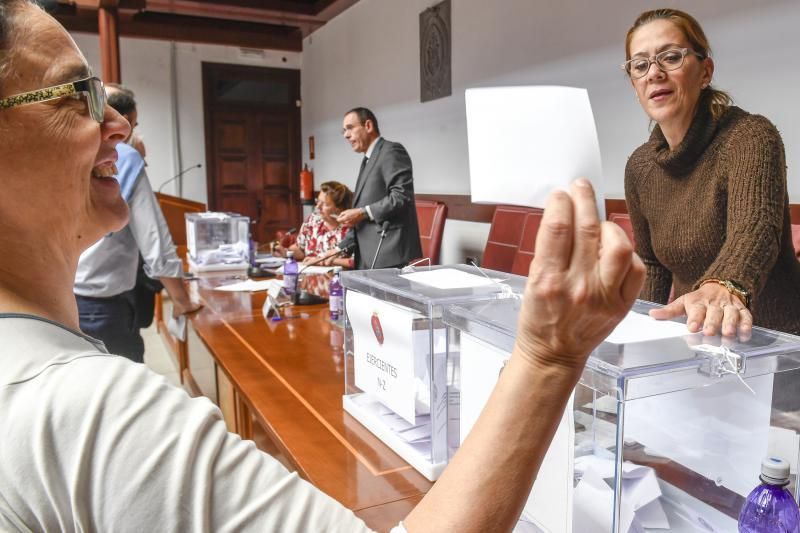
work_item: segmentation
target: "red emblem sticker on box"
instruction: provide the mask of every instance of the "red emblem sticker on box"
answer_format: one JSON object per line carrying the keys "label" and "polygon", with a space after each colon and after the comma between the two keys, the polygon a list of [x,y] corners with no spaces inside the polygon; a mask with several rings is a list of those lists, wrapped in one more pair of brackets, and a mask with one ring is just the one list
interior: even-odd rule
{"label": "red emblem sticker on box", "polygon": [[373,312],[371,320],[371,325],[376,338],[379,344],[382,345],[384,342],[384,336],[379,318],[377,312]]}

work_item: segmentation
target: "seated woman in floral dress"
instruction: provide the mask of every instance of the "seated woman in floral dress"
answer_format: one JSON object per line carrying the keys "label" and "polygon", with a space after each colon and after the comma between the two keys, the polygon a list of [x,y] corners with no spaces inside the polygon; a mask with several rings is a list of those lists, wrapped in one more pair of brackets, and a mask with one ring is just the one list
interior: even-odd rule
{"label": "seated woman in floral dress", "polygon": [[[300,229],[295,243],[287,248],[279,247],[274,252],[284,255],[287,250],[292,251],[296,260],[308,263],[315,261],[337,246],[347,232],[350,227],[337,223],[337,216],[340,212],[351,207],[353,199],[353,193],[347,186],[335,181],[321,183],[315,211],[305,220]],[[349,268],[353,267],[353,258],[341,257],[336,257],[324,262],[324,264]]]}

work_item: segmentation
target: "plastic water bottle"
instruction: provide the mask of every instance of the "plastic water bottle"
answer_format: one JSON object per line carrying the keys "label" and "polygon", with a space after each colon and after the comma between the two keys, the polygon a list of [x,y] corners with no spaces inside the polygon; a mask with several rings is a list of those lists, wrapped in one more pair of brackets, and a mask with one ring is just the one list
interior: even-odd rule
{"label": "plastic water bottle", "polygon": [[289,250],[287,253],[287,260],[284,264],[283,269],[283,288],[285,293],[290,296],[294,294],[296,289],[299,269],[298,263],[295,260],[293,251]]}
{"label": "plastic water bottle", "polygon": [[740,533],[800,533],[800,511],[791,493],[785,488],[789,483],[789,476],[790,470],[789,463],[780,458],[770,457],[762,461],[760,480],[763,482],[749,494],[739,516],[738,527]]}
{"label": "plastic water bottle", "polygon": [[338,323],[343,317],[343,288],[340,281],[340,277],[341,267],[335,267],[333,276],[329,285],[329,303],[330,317],[331,321]]}

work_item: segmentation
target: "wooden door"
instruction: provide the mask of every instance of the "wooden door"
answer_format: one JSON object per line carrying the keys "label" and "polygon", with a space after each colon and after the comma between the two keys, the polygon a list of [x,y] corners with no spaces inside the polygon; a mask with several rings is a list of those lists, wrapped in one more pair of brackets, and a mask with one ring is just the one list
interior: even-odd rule
{"label": "wooden door", "polygon": [[276,230],[299,227],[302,215],[299,193],[300,147],[299,71],[293,70],[210,64],[203,64],[203,70],[206,111],[206,140],[209,175],[208,189],[209,205],[211,210],[235,212],[250,217],[254,237],[260,244],[273,240]]}

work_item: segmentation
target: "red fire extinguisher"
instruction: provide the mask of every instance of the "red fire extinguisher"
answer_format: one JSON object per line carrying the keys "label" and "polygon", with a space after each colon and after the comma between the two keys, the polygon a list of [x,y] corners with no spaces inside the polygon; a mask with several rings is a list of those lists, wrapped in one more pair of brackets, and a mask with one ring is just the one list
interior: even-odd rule
{"label": "red fire extinguisher", "polygon": [[303,169],[300,173],[300,197],[302,202],[308,204],[313,204],[313,172],[308,167],[306,163]]}

